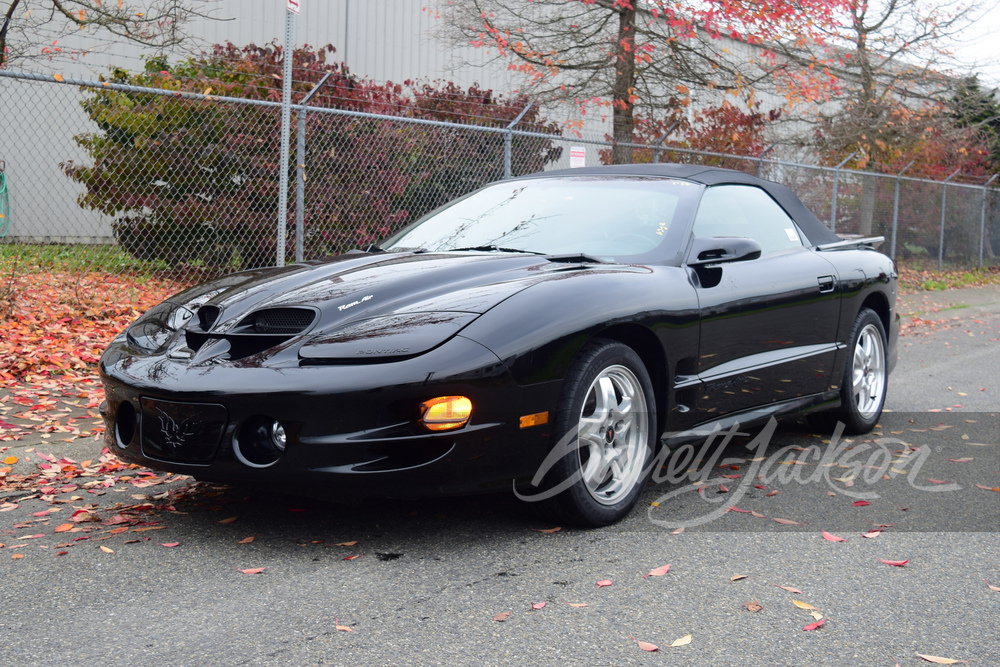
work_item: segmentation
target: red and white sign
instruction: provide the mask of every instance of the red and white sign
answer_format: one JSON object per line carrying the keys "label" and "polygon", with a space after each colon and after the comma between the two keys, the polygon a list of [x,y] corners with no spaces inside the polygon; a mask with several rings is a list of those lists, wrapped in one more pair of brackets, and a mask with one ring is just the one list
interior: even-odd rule
{"label": "red and white sign", "polygon": [[581,168],[586,166],[586,151],[585,147],[579,147],[575,146],[570,148],[570,168]]}
{"label": "red and white sign", "polygon": [[300,14],[301,0],[287,0],[287,10],[292,12],[296,14]]}

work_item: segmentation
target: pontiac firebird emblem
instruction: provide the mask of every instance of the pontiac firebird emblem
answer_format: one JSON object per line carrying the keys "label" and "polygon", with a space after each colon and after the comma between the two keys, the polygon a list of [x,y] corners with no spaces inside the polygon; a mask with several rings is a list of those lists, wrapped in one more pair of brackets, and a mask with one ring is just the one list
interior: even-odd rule
{"label": "pontiac firebird emblem", "polygon": [[186,421],[179,424],[168,416],[160,414],[159,418],[161,423],[161,432],[164,438],[165,445],[172,450],[176,450],[184,444],[187,439],[194,435],[194,432],[186,430],[188,426]]}
{"label": "pontiac firebird emblem", "polygon": [[361,300],[356,300],[350,303],[338,306],[338,311],[342,311],[350,308],[365,302],[373,298],[373,295],[367,295],[360,299]]}

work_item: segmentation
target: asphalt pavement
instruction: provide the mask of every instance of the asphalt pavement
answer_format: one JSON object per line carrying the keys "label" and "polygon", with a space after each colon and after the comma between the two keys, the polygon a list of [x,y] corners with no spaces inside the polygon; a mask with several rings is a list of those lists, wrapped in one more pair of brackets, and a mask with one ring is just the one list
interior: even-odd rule
{"label": "asphalt pavement", "polygon": [[[1000,518],[1000,381],[1000,287],[904,296],[906,327],[881,426],[871,435],[847,439],[814,429],[803,421],[782,423],[771,438],[737,438],[714,460],[676,466],[679,476],[648,488],[636,511],[619,525],[592,531],[548,524],[508,496],[334,505],[262,491],[220,488],[101,461],[91,397],[46,395],[18,403],[0,395],[0,421],[9,429],[45,425],[4,443],[1,457],[17,456],[0,497],[0,662],[12,665],[637,665],[928,665],[918,653],[991,666],[1000,664],[1000,590]],[[667,564],[661,576],[643,576]]]}

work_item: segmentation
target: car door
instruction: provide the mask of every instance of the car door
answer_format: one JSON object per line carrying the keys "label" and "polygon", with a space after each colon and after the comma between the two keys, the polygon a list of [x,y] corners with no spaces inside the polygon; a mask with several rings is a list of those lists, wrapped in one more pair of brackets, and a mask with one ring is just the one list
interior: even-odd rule
{"label": "car door", "polygon": [[700,310],[700,345],[695,419],[731,413],[824,391],[831,385],[840,304],[837,275],[832,264],[802,242],[804,237],[790,217],[763,189],[748,185],[718,185],[705,189],[693,227],[694,237],[742,237],[754,239],[761,247],[760,257],[693,269]]}

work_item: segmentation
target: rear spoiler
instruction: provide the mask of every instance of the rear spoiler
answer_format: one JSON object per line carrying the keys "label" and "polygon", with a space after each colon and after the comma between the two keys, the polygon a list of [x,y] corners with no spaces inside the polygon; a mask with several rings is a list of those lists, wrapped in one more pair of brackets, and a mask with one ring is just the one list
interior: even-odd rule
{"label": "rear spoiler", "polygon": [[873,237],[866,237],[850,238],[837,242],[823,244],[816,246],[816,250],[821,251],[828,251],[857,248],[862,248],[877,249],[885,240],[885,236],[877,236]]}

